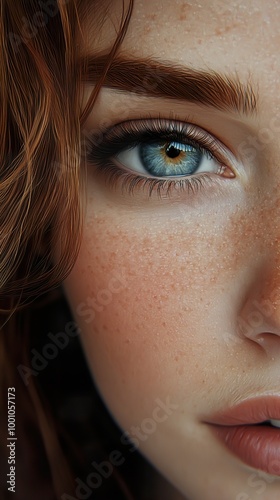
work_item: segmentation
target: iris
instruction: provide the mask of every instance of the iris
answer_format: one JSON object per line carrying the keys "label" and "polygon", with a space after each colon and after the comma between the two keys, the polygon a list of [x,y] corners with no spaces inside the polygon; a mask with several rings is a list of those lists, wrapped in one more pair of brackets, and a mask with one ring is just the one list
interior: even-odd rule
{"label": "iris", "polygon": [[199,149],[191,145],[177,142],[168,142],[163,144],[155,143],[147,144],[142,144],[139,149],[139,155],[144,167],[151,175],[159,177],[170,176],[184,176],[193,174],[199,168],[203,154]]}

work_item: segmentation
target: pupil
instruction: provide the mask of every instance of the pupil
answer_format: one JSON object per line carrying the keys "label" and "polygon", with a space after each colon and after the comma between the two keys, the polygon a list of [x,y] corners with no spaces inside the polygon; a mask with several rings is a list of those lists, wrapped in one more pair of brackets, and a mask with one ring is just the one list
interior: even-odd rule
{"label": "pupil", "polygon": [[168,145],[165,150],[168,157],[169,156],[171,158],[175,158],[179,156],[181,152],[180,150],[171,145]]}

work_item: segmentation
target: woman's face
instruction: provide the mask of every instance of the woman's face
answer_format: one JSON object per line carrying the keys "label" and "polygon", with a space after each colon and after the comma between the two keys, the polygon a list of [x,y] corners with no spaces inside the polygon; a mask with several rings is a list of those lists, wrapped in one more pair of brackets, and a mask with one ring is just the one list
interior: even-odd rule
{"label": "woman's face", "polygon": [[[132,441],[146,456],[184,495],[192,500],[277,500],[280,492],[280,456],[275,455],[272,463],[265,426],[254,427],[258,435],[256,440],[248,433],[249,448],[241,453],[230,432],[229,439],[238,450],[234,453],[215,435],[209,422],[220,421],[216,414],[249,399],[259,399],[259,409],[244,409],[240,423],[249,424],[280,417],[279,400],[273,402],[277,415],[271,413],[266,395],[280,396],[280,154],[279,144],[280,122],[280,6],[278,0],[196,1],[136,0],[129,28],[118,57],[119,62],[109,74],[108,85],[101,90],[98,100],[86,123],[85,136],[92,137],[93,149],[89,151],[87,167],[87,203],[81,249],[74,268],[65,283],[65,289],[74,315],[81,329],[81,338],[93,377],[110,410]],[[103,56],[111,46],[120,15],[120,2],[116,2],[115,10],[111,7],[98,38],[90,12],[85,26],[88,36],[84,41],[84,53]],[[254,447],[259,438],[265,440],[260,451]],[[231,419],[226,416],[225,424],[229,426]],[[272,429],[276,438],[280,431]],[[89,82],[87,92],[93,88]]]}

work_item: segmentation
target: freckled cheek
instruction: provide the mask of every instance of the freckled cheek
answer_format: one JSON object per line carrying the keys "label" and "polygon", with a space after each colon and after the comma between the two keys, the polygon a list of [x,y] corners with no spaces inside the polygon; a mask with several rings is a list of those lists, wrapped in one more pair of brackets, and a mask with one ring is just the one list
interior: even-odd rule
{"label": "freckled cheek", "polygon": [[143,398],[151,404],[155,398],[171,394],[180,399],[193,391],[193,387],[204,389],[205,373],[210,362],[209,350],[213,341],[211,333],[215,332],[215,323],[228,277],[227,273],[221,272],[221,259],[216,259],[218,248],[223,242],[215,235],[215,245],[210,241],[201,242],[202,235],[190,234],[187,240],[168,225],[164,228],[143,231],[139,229],[117,230],[111,225],[102,220],[94,222],[91,229],[86,231],[77,263],[66,281],[65,286],[74,315],[82,330],[82,340],[92,373],[103,394],[119,412],[134,400],[133,409],[143,408]]}

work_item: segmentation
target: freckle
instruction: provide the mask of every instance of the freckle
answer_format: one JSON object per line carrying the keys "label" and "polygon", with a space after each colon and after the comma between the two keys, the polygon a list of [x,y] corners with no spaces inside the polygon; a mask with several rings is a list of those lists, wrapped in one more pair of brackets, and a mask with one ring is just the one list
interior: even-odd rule
{"label": "freckle", "polygon": [[223,34],[223,30],[221,28],[217,28],[215,31],[215,35],[218,35],[216,36]]}
{"label": "freckle", "polygon": [[150,21],[155,21],[156,19],[156,14],[149,14],[151,15],[147,15],[147,19],[152,20]]}
{"label": "freckle", "polygon": [[215,33],[217,36],[222,35],[229,32],[234,30],[237,26],[238,28],[238,23],[230,23],[232,24],[225,25],[221,28],[216,28]]}

